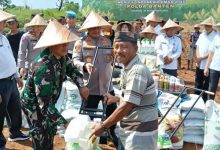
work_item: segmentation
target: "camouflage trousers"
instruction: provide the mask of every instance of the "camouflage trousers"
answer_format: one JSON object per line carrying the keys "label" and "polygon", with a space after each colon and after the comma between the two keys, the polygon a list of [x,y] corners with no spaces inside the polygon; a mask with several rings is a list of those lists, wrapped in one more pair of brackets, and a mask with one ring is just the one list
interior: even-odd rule
{"label": "camouflage trousers", "polygon": [[36,127],[30,132],[31,134],[33,145],[33,149],[36,150],[53,150],[53,146],[54,136],[56,132],[53,135],[51,132],[52,129],[48,128],[49,129],[45,129],[42,127]]}
{"label": "camouflage trousers", "polygon": [[56,133],[57,129],[57,127],[52,124],[49,118],[44,118],[46,117],[37,118],[40,120],[37,120],[33,119],[33,114],[27,113],[29,112],[24,109],[23,110],[26,116],[28,124],[29,124],[30,130],[30,136],[32,137],[33,149],[36,150],[53,150],[53,145],[54,137]]}

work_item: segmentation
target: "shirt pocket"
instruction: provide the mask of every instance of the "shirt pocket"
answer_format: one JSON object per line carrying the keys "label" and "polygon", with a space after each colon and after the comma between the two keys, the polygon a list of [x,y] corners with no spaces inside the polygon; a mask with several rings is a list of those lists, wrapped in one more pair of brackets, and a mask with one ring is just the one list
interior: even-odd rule
{"label": "shirt pocket", "polygon": [[32,47],[30,47],[32,51],[35,50],[33,49],[36,44],[37,44],[38,40],[34,39],[32,39],[30,40],[31,46]]}
{"label": "shirt pocket", "polygon": [[173,54],[177,52],[177,45],[174,41],[170,46],[172,54]]}
{"label": "shirt pocket", "polygon": [[168,51],[169,47],[167,43],[163,42],[161,44],[161,49],[164,51]]}
{"label": "shirt pocket", "polygon": [[94,49],[85,49],[87,50],[83,50],[83,58],[86,63],[92,63],[95,56],[95,54],[96,50]]}
{"label": "shirt pocket", "polygon": [[105,62],[109,63],[110,62],[113,60],[112,53],[112,49],[102,49],[102,54],[103,52]]}

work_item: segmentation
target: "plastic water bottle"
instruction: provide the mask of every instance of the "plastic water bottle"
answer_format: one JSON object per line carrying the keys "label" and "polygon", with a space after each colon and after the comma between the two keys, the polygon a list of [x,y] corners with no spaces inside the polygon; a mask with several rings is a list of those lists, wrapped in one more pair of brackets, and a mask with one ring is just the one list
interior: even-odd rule
{"label": "plastic water bottle", "polygon": [[179,88],[181,88],[180,84],[181,86],[180,79],[176,78],[175,87],[175,91],[178,92],[182,89]]}
{"label": "plastic water bottle", "polygon": [[153,77],[155,85],[155,88],[158,89],[159,81],[159,76],[155,75]]}
{"label": "plastic water bottle", "polygon": [[169,85],[170,83],[169,87],[169,91],[173,91],[172,92],[175,90],[175,77],[171,76],[170,79]]}

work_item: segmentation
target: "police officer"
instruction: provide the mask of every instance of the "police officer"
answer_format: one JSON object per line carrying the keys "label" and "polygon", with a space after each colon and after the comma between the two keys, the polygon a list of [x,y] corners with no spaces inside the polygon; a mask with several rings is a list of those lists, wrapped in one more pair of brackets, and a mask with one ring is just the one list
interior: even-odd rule
{"label": "police officer", "polygon": [[33,48],[36,44],[39,39],[41,34],[45,28],[47,24],[45,20],[39,15],[36,15],[27,25],[28,28],[30,29],[29,32],[25,33],[21,38],[18,54],[18,66],[20,69],[20,74],[23,78],[25,76],[29,68],[31,63],[42,51],[42,49],[38,49],[34,50]]}
{"label": "police officer", "polygon": [[[67,29],[68,29],[73,33],[80,37],[81,35],[81,34],[78,30],[80,29],[78,28],[80,27],[76,26],[76,20],[77,16],[75,12],[71,11],[67,11],[66,14],[66,25],[65,25]],[[72,52],[75,42],[71,42],[68,47],[68,55],[71,59],[72,57]]]}
{"label": "police officer", "polygon": [[[88,80],[89,74],[92,73],[92,75],[89,86],[90,94],[87,100],[86,108],[97,108],[100,100],[104,99],[103,95],[108,92],[108,84],[110,81],[112,70],[111,64],[112,60],[112,49],[104,49],[107,48],[112,47],[110,39],[106,38],[105,36],[101,36],[101,27],[107,27],[112,26],[100,16],[96,13],[92,11],[86,19],[79,31],[88,31],[87,35],[81,40],[76,42],[73,52],[73,56],[74,64],[83,72],[84,76],[84,80]],[[109,117],[116,108],[116,103],[111,105],[107,106],[106,116]],[[114,133],[115,125],[113,125],[110,129],[111,134],[113,138],[115,144],[117,144],[117,138]],[[94,67],[92,64],[96,51],[96,47],[102,47],[98,51],[97,59]],[[111,84],[110,93],[114,94],[113,88]]]}

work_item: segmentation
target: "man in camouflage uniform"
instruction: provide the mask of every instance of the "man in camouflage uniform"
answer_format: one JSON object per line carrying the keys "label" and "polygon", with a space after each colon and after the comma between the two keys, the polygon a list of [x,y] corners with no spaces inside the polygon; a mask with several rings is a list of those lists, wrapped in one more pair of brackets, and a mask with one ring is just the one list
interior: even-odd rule
{"label": "man in camouflage uniform", "polygon": [[[89,74],[92,72],[91,80],[88,86],[89,90],[90,90],[90,94],[86,102],[86,108],[97,108],[100,101],[104,99],[103,95],[108,92],[108,86],[111,78],[112,68],[111,64],[112,62],[112,49],[106,49],[112,46],[110,39],[106,38],[105,36],[101,36],[101,27],[105,26],[112,26],[107,22],[100,16],[92,11],[85,21],[80,31],[88,31],[87,35],[81,40],[77,41],[74,47],[73,53],[73,57],[74,63],[82,71],[84,76],[84,80],[88,81]],[[108,118],[116,108],[116,103],[111,105],[107,106],[106,115]],[[117,138],[114,133],[115,125],[110,128],[110,131],[114,141],[114,144],[117,144]],[[100,47],[98,50],[97,59],[94,66],[92,64],[96,51],[96,47]],[[109,92],[114,95],[112,84]]]}
{"label": "man in camouflage uniform", "polygon": [[[35,47],[36,48],[48,47],[38,56],[32,64],[30,70],[26,85],[21,95],[22,101],[22,107],[27,118],[28,123],[30,127],[30,133],[32,137],[33,145],[35,150],[53,150],[53,138],[56,133],[56,129],[58,125],[65,125],[66,121],[61,115],[55,107],[55,105],[60,94],[62,86],[62,84],[66,77],[66,75],[69,76],[78,87],[81,95],[86,99],[88,95],[88,88],[84,87],[82,75],[73,64],[71,60],[65,55],[67,52],[68,43],[79,37],[73,34],[60,24],[55,21],[51,21],[43,34],[41,38],[38,42]],[[48,37],[55,37],[52,39],[48,39]]]}

